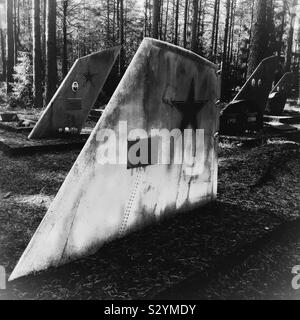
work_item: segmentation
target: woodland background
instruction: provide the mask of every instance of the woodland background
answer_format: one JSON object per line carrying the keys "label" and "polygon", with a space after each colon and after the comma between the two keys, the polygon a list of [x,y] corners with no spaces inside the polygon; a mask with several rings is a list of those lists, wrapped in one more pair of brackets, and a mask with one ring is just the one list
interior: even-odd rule
{"label": "woodland background", "polygon": [[107,98],[111,95],[144,37],[154,37],[187,48],[216,63],[222,70],[222,101],[230,100],[234,88],[241,86],[263,58],[275,54],[281,57],[281,72],[292,71],[299,75],[300,47],[300,11],[297,0],[130,0],[0,0],[0,103],[13,106],[42,108],[47,104],[77,58],[102,49],[117,45],[122,45],[121,54],[105,89]]}

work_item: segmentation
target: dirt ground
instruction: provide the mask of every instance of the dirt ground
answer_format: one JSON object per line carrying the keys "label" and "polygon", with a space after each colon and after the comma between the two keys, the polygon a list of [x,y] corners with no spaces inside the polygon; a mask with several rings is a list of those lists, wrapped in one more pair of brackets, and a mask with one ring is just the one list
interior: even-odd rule
{"label": "dirt ground", "polygon": [[[230,271],[217,273],[210,283],[203,289],[196,290],[192,293],[194,299],[265,299],[280,300],[284,299],[295,300],[300,300],[300,289],[292,286],[292,281],[295,275],[292,271],[294,266],[300,266],[300,222],[289,224],[288,228],[283,228],[282,232],[277,233],[258,250],[255,254],[251,254],[242,264],[234,267]],[[298,285],[300,284],[299,275],[295,280]]]}
{"label": "dirt ground", "polygon": [[[271,232],[286,221],[291,221],[299,218],[300,176],[299,178],[300,154],[299,144],[283,139],[275,139],[258,146],[249,148],[236,143],[222,142],[220,148],[219,193],[217,202],[192,212],[176,216],[163,221],[156,226],[152,226],[106,245],[95,255],[72,263],[68,265],[10,283],[6,291],[0,292],[0,299],[144,299],[155,296],[160,291],[181,281],[196,271],[204,275],[224,257],[254,240]],[[79,152],[71,151],[62,153],[40,154],[15,158],[9,158],[0,151],[0,245],[0,265],[4,266],[9,274],[28,243],[76,158]],[[220,292],[223,298],[230,297],[232,293],[220,288],[223,284],[221,280],[214,284],[218,291],[211,290],[204,294],[206,298],[217,297],[210,292]],[[203,292],[198,296],[203,298]]]}

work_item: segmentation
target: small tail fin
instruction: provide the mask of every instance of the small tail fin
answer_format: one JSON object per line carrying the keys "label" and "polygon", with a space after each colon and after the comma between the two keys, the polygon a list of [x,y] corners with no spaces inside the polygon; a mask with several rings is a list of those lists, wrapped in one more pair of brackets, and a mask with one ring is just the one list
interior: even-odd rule
{"label": "small tail fin", "polygon": [[278,65],[279,59],[277,56],[271,56],[261,61],[261,62],[246,82],[233,101],[242,100],[248,100],[253,101],[262,113],[263,113],[266,107],[267,102],[269,94],[271,90],[274,79],[276,69]]}

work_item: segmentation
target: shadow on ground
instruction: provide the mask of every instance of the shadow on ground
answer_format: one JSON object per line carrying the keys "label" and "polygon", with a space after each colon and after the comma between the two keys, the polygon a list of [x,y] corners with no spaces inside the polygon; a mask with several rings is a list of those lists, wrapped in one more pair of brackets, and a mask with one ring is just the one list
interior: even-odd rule
{"label": "shadow on ground", "polygon": [[[155,226],[151,226],[108,244],[104,246],[94,255],[59,268],[50,270],[10,283],[7,290],[0,293],[0,299],[145,299],[185,279],[194,272],[200,272],[204,276],[224,257],[274,230],[283,223],[298,218],[299,178],[300,156],[299,145],[282,140],[276,140],[254,148],[243,148],[238,144],[222,144],[220,150],[219,200],[203,208],[165,219]],[[0,153],[0,171],[8,170],[8,174],[0,177],[2,204],[0,211],[0,264],[6,267],[10,273],[46,211],[48,204],[44,197],[54,197],[76,157],[76,153],[70,152],[64,154],[32,156],[10,159]],[[38,197],[36,202],[20,202],[20,195]],[[22,167],[26,169],[21,178]]]}

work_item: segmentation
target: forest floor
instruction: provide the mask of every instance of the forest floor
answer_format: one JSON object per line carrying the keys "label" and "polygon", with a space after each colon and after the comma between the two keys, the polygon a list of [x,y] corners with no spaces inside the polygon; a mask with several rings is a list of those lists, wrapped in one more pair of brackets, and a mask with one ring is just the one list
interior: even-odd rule
{"label": "forest floor", "polygon": [[[237,142],[224,141],[220,143],[219,162],[219,189],[217,201],[203,208],[163,220],[159,224],[151,226],[105,245],[95,255],[76,261],[64,266],[21,279],[8,284],[7,290],[0,291],[0,299],[147,299],[155,297],[169,288],[182,282],[195,274],[208,279],[204,287],[200,284],[189,293],[189,298],[216,299],[241,298],[246,299],[275,298],[296,298],[296,292],[291,288],[292,266],[300,264],[300,230],[288,229],[290,232],[274,236],[279,229],[289,223],[293,226],[299,226],[300,173],[300,135],[297,142],[282,137],[270,139],[259,145],[248,147]],[[78,155],[78,151],[68,151],[11,158],[0,152],[0,265],[4,266],[9,276]],[[224,261],[258,240],[269,238],[256,252],[250,250],[248,256],[231,268],[222,270]]]}

